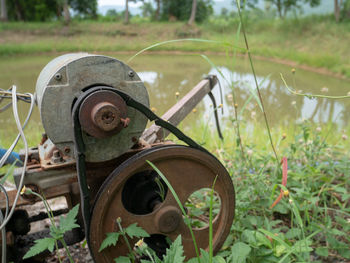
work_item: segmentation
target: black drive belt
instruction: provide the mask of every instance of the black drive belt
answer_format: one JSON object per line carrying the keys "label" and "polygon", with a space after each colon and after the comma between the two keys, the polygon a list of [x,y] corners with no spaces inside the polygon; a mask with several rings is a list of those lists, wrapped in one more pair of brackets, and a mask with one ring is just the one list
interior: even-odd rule
{"label": "black drive belt", "polygon": [[81,206],[84,222],[85,236],[89,245],[89,232],[91,216],[90,213],[90,195],[86,178],[85,149],[85,147],[82,135],[82,131],[79,119],[79,110],[82,103],[89,95],[97,91],[106,90],[114,92],[123,98],[127,105],[137,110],[147,117],[151,121],[155,121],[155,124],[166,129],[173,134],[180,140],[192,147],[200,150],[210,155],[213,155],[193,140],[187,136],[175,126],[164,120],[158,116],[147,107],[132,98],[127,94],[114,88],[98,86],[98,87],[92,88],[80,95],[74,105],[72,112],[72,116],[74,133],[75,153],[78,181],[80,188],[81,202]]}

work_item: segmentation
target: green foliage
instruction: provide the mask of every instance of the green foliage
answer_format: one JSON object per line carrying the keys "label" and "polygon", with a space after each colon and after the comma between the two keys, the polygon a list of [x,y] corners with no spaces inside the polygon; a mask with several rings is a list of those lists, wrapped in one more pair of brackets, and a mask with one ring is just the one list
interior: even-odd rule
{"label": "green foliage", "polygon": [[181,240],[181,236],[178,236],[175,240],[166,251],[166,255],[164,257],[162,262],[165,263],[171,263],[176,262],[180,263],[184,262],[185,257],[184,257],[183,253],[184,253]]}
{"label": "green foliage", "polygon": [[122,234],[118,232],[111,232],[106,234],[107,236],[103,241],[100,247],[99,252],[100,252],[104,249],[110,246],[115,246],[119,239],[119,236]]}
{"label": "green foliage", "polygon": [[[47,212],[51,221],[50,232],[51,238],[46,238],[40,239],[35,241],[35,245],[24,255],[23,259],[29,258],[47,250],[51,252],[53,251],[55,245],[57,245],[57,241],[59,241],[67,248],[64,241],[63,237],[66,232],[71,230],[80,226],[76,224],[76,217],[78,213],[79,209],[79,204],[74,207],[67,213],[66,217],[61,216],[60,221],[58,226],[55,225],[52,214],[51,215],[52,211],[47,210]],[[37,193],[33,192],[27,188],[26,193],[30,194],[34,194],[42,199],[44,203],[46,208],[49,209],[45,199]],[[69,255],[71,262],[73,261]]]}
{"label": "green foliage", "polygon": [[125,233],[131,238],[138,237],[138,238],[145,237],[149,237],[149,234],[144,230],[142,228],[137,226],[137,223],[135,223],[128,226],[128,227],[124,229]]}
{"label": "green foliage", "polygon": [[53,19],[56,15],[57,9],[59,6],[57,0],[19,0],[17,1],[7,0],[8,14],[9,20],[38,21],[47,21]]}
{"label": "green foliage", "polygon": [[35,245],[32,247],[30,249],[24,256],[23,259],[26,259],[32,257],[41,253],[45,251],[45,250],[49,250],[51,253],[53,250],[55,245],[56,239],[52,238],[44,238],[35,241]]}
{"label": "green foliage", "polygon": [[[184,21],[188,20],[190,16],[191,12],[192,5],[192,1],[184,0],[162,0],[161,19],[164,20],[175,20],[173,19]],[[207,19],[213,12],[212,4],[212,0],[197,0],[197,9],[195,21],[200,23]]]}
{"label": "green foliage", "polygon": [[313,7],[316,6],[320,4],[320,0],[267,0],[265,1],[269,2],[276,8],[280,18],[283,18],[288,14],[286,13],[296,9],[301,9],[301,3],[306,3],[311,4],[309,5]]}
{"label": "green foliage", "polygon": [[[59,19],[62,15],[63,9],[63,4],[65,0],[16,0],[18,1],[7,0],[8,14],[9,20],[24,21],[51,21],[55,19]],[[67,0],[70,8],[74,10],[77,16],[80,16],[86,18],[97,18],[97,0]]]}

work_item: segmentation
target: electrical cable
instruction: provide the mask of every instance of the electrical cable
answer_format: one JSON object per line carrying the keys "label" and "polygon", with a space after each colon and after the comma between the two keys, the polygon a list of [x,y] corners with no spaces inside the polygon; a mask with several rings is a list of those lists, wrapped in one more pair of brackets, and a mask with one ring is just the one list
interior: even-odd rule
{"label": "electrical cable", "polygon": [[[13,150],[17,144],[20,137],[21,137],[20,134],[18,134],[12,145],[11,145],[7,151],[3,156],[0,161],[0,167],[2,167],[5,163],[8,158],[11,154]],[[24,123],[22,128],[23,130],[26,126],[32,113],[34,106],[34,96],[35,95],[27,93],[31,96],[31,101],[32,101],[31,105]],[[17,96],[13,97],[16,98],[16,97]],[[12,86],[15,87],[17,86]],[[17,103],[16,106],[17,108]]]}
{"label": "electrical cable", "polygon": [[12,207],[7,217],[4,217],[3,221],[0,226],[0,230],[4,229],[4,228],[11,218],[15,210],[16,204],[17,204],[21,189],[22,189],[24,180],[25,170],[28,160],[28,144],[24,134],[23,129],[27,123],[31,115],[35,103],[33,94],[27,93],[26,96],[29,96],[31,100],[30,108],[26,119],[22,128],[18,113],[17,100],[18,98],[16,92],[17,88],[14,84],[11,89],[12,89],[12,99],[13,113],[14,117],[19,133],[14,142],[6,153],[3,157],[0,162],[0,167],[2,167],[9,155],[12,151],[16,145],[20,137],[22,138],[24,145],[25,154],[23,166],[17,193],[13,202]]}
{"label": "electrical cable", "polygon": [[[6,250],[7,246],[6,233],[6,229],[5,227],[1,230],[2,244],[2,250],[1,248],[2,254],[2,263],[6,263],[6,255],[7,251]],[[3,221],[3,219],[7,217],[9,208],[9,198],[6,190],[4,186],[0,184],[0,188],[3,193],[4,193],[6,201],[6,207],[5,216],[3,216],[3,214],[1,210],[0,211],[0,225]]]}

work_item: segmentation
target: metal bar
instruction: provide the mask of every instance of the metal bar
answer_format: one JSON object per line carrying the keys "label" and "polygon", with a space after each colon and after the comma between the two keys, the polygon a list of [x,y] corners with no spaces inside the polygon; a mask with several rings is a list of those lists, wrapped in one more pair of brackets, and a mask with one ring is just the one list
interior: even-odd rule
{"label": "metal bar", "polygon": [[[176,126],[187,116],[204,97],[206,95],[210,92],[212,87],[214,87],[217,82],[217,76],[211,76],[210,75],[211,79],[205,79],[201,81],[188,93],[171,108],[164,114],[161,118]],[[149,144],[154,143],[165,138],[169,135],[169,131],[165,130],[159,126],[153,124],[151,127],[145,130],[141,137],[142,140]]]}

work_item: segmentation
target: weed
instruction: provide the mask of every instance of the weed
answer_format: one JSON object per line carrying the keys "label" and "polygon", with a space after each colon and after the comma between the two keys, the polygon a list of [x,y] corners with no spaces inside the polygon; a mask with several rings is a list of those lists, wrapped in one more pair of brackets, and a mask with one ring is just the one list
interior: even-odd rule
{"label": "weed", "polygon": [[[74,263],[66,243],[65,242],[63,237],[65,233],[72,230],[72,229],[80,227],[76,222],[76,218],[79,210],[79,204],[74,207],[67,213],[66,217],[61,216],[60,219],[59,225],[56,226],[53,214],[45,198],[41,195],[24,186],[22,190],[21,189],[21,194],[35,195],[36,197],[40,198],[43,202],[51,223],[50,230],[50,237],[45,238],[36,240],[34,246],[30,248],[30,250],[24,255],[23,259],[30,258],[43,252],[48,249],[52,253],[55,247],[58,254],[58,240],[62,244],[66,251],[70,262]],[[60,262],[60,256],[58,255]]]}

